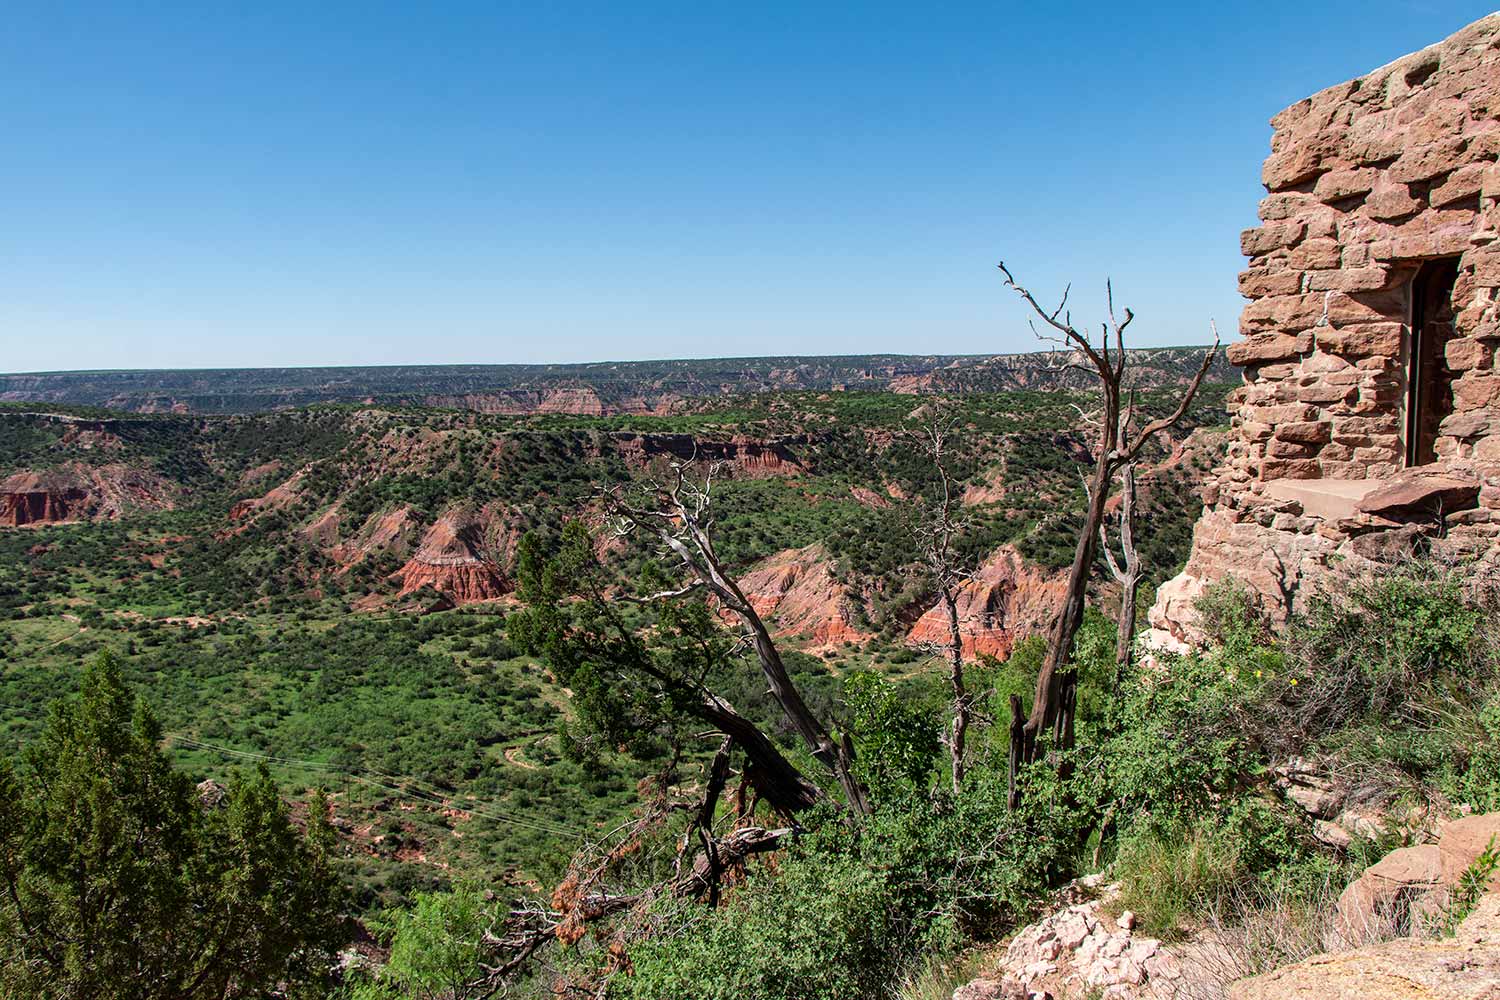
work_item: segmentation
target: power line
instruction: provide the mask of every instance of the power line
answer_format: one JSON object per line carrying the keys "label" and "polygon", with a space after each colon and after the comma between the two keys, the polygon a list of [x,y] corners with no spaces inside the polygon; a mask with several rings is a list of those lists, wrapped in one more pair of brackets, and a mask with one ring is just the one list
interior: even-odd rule
{"label": "power line", "polygon": [[[169,737],[170,741],[190,748],[215,752],[235,757],[291,766],[349,777],[359,782],[426,803],[452,807],[448,798],[442,795],[431,786],[417,780],[374,771],[358,772],[339,767],[329,762],[285,757],[235,749],[206,743],[183,735]],[[551,825],[504,814],[464,806],[461,811],[502,824],[524,828],[560,837],[579,838],[586,836],[582,831]],[[398,786],[389,782],[402,782]]]}

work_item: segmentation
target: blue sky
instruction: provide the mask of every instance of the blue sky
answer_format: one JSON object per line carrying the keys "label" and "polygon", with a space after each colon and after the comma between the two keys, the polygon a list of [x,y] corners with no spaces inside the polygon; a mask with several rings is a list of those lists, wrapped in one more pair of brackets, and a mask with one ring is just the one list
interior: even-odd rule
{"label": "blue sky", "polygon": [[1137,314],[1137,345],[1205,341],[1211,316],[1228,336],[1237,326],[1238,231],[1253,224],[1270,115],[1294,100],[1435,41],[1488,12],[1486,3],[1379,0],[1250,4],[988,3],[441,3],[13,3],[0,17],[0,369],[531,362],[762,354],[1007,352],[1035,348],[1021,308],[995,277],[999,258],[1044,296],[1074,282],[1077,319],[1096,316],[1106,275]]}

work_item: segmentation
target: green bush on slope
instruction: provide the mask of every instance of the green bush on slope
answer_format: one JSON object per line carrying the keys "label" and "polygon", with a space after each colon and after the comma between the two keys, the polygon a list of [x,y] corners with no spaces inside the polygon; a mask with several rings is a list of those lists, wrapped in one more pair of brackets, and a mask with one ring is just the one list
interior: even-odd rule
{"label": "green bush on slope", "polygon": [[332,837],[321,798],[312,804],[308,834],[299,834],[265,771],[232,783],[222,804],[205,809],[184,775],[174,770],[158,746],[162,732],[149,711],[122,684],[116,663],[105,653],[85,673],[79,698],[56,703],[43,734],[29,747],[18,770],[0,763],[0,959],[0,992],[7,996],[152,1000],[258,996],[280,986],[292,995],[319,996],[344,936],[337,882],[331,866]]}

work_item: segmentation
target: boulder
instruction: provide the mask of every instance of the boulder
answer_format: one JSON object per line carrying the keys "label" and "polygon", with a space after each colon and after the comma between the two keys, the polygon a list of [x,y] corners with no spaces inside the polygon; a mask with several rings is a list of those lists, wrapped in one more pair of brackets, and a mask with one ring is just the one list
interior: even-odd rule
{"label": "boulder", "polygon": [[1318,955],[1295,964],[1231,984],[1228,993],[1229,1000],[1285,1000],[1305,997],[1320,1000],[1492,1000],[1500,995],[1500,896],[1486,896],[1473,914],[1462,923],[1455,938],[1436,941],[1402,939],[1339,953]]}
{"label": "boulder", "polygon": [[1428,844],[1394,850],[1364,872],[1344,890],[1335,906],[1341,931],[1350,940],[1358,941],[1386,931],[1406,932],[1413,929],[1413,915],[1429,911],[1434,895],[1441,891],[1442,869],[1437,844]]}
{"label": "boulder", "polygon": [[[1449,823],[1444,827],[1437,846],[1439,854],[1441,880],[1449,885],[1455,885],[1463,873],[1487,847],[1492,840],[1500,849],[1500,812],[1465,817]],[[1486,889],[1491,892],[1500,891],[1500,872],[1496,872],[1490,880]]]}
{"label": "boulder", "polygon": [[1477,504],[1480,487],[1478,483],[1440,475],[1414,475],[1400,478],[1367,494],[1357,508],[1362,512],[1379,516],[1396,518],[1415,515],[1428,515],[1469,508]]}

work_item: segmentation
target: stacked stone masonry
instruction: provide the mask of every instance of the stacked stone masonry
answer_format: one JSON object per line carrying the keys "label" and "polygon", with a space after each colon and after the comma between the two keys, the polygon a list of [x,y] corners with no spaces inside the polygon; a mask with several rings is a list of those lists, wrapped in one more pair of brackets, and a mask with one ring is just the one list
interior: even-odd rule
{"label": "stacked stone masonry", "polygon": [[1191,603],[1206,584],[1232,575],[1252,587],[1277,617],[1302,604],[1319,582],[1404,559],[1421,547],[1443,558],[1472,560],[1481,577],[1500,566],[1500,370],[1500,82],[1500,13],[1365,76],[1327,89],[1275,115],[1258,227],[1243,232],[1240,245],[1249,262],[1238,283],[1249,301],[1227,358],[1242,369],[1244,382],[1230,397],[1231,431],[1226,460],[1204,487],[1205,508],[1185,573],[1163,587],[1150,616],[1157,642],[1196,641]]}

